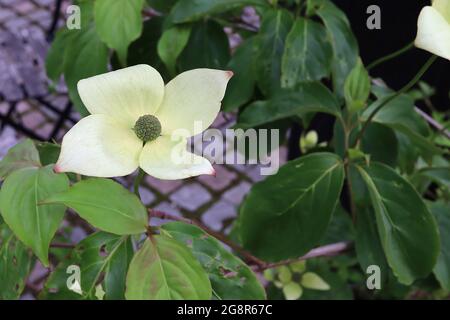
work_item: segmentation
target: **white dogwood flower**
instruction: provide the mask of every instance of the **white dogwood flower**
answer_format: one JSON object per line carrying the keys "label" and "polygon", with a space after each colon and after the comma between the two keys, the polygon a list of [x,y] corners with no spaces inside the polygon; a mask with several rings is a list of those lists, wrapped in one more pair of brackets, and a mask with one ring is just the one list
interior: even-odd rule
{"label": "white dogwood flower", "polygon": [[418,21],[418,30],[417,37],[415,41],[415,45],[420,48],[439,56],[450,60],[450,0],[432,0],[432,6],[427,6],[422,9]]}
{"label": "white dogwood flower", "polygon": [[[210,126],[220,111],[221,102],[224,96],[227,84],[233,73],[229,71],[206,69],[197,69],[181,73],[165,86],[161,76],[155,69],[147,65],[138,65],[81,80],[78,84],[78,91],[83,102],[91,114],[80,121],[64,136],[60,156],[55,167],[55,172],[71,172],[94,177],[116,177],[130,174],[140,167],[148,174],[160,179],[180,179],[203,174],[214,174],[214,169],[208,160],[187,151],[187,138],[200,133]],[[174,150],[180,146],[180,142],[173,139],[174,134],[178,129],[190,133],[183,137],[181,142],[182,150],[178,150],[178,157],[173,157]]]}

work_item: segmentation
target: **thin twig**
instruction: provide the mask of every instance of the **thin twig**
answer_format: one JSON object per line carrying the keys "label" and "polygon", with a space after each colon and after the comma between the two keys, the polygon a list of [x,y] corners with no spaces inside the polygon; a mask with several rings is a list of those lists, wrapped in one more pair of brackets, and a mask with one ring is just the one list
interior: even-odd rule
{"label": "thin twig", "polygon": [[380,103],[372,112],[367,119],[364,124],[362,128],[359,132],[354,144],[354,146],[358,145],[368,127],[373,119],[380,110],[391,102],[398,97],[403,94],[409,91],[422,77],[425,73],[435,61],[438,57],[434,54],[424,65],[410,82],[402,88],[397,92],[386,97]]}
{"label": "thin twig", "polygon": [[191,220],[186,218],[173,215],[160,211],[149,209],[149,213],[151,217],[156,217],[162,219],[166,219],[170,220],[183,222],[189,224],[195,225],[203,230],[207,233],[216,238],[240,254],[249,262],[254,264],[258,266],[262,266],[266,264],[265,262],[254,256],[250,253],[237,244],[233,242],[224,235],[211,229],[203,224],[197,221]]}
{"label": "thin twig", "polygon": [[75,244],[67,243],[59,243],[53,242],[55,243],[51,243],[50,246],[52,248],[68,248],[70,249],[75,247]]}
{"label": "thin twig", "polygon": [[183,222],[189,224],[196,225],[207,233],[216,238],[240,254],[252,265],[252,269],[256,271],[261,271],[283,265],[289,264],[300,261],[318,257],[329,257],[341,254],[349,250],[353,247],[353,244],[349,242],[340,242],[333,244],[327,245],[313,249],[310,252],[303,256],[298,258],[286,260],[274,263],[266,262],[254,256],[246,250],[237,244],[233,242],[224,235],[210,229],[210,228],[199,222],[160,211],[148,209],[151,217],[157,217],[157,218]]}
{"label": "thin twig", "polygon": [[253,270],[257,271],[261,271],[285,265],[288,265],[297,262],[319,257],[331,257],[345,253],[353,248],[353,242],[339,242],[332,244],[326,245],[313,249],[303,256],[298,258],[285,260],[278,262],[265,264],[263,268],[258,268],[258,266],[253,267]]}
{"label": "thin twig", "polygon": [[433,127],[440,133],[450,140],[450,131],[448,130],[442,125],[427,114],[417,107],[415,107],[415,111],[423,118]]}

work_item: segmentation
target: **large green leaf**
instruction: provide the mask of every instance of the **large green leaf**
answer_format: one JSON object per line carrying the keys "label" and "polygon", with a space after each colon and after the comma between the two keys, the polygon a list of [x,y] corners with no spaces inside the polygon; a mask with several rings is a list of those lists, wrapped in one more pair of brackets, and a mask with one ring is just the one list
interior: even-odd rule
{"label": "large green leaf", "polygon": [[228,38],[221,25],[213,21],[203,21],[194,24],[190,35],[188,43],[179,57],[179,68],[183,71],[199,68],[207,68],[224,69],[230,58],[230,51]]}
{"label": "large green leaf", "polygon": [[240,231],[242,240],[245,247],[261,258],[274,261],[301,256],[318,244],[326,230],[339,197],[342,188],[344,177],[343,163],[338,156],[330,153],[315,153],[292,161],[281,167],[278,173],[253,186],[249,194],[243,203],[240,212]]}
{"label": "large green leaf", "polygon": [[67,191],[52,195],[45,199],[44,203],[54,203],[63,204],[73,209],[84,219],[94,226],[104,231],[121,235],[145,233],[148,222],[146,209],[136,196],[119,184],[109,179],[95,178],[91,178],[77,183],[67,190]]}
{"label": "large green leaf", "polygon": [[312,0],[311,3],[317,7],[317,14],[323,21],[326,27],[333,49],[333,54],[332,69],[334,89],[339,95],[343,96],[344,84],[347,77],[356,64],[359,54],[358,43],[351,29],[350,24],[345,14],[329,0]]}
{"label": "large green leaf", "polygon": [[207,275],[200,264],[185,245],[169,237],[160,235],[145,240],[144,244],[135,255],[130,265],[126,281],[126,291],[125,295],[128,300],[207,300],[211,298],[212,292],[211,285]]}
{"label": "large green leaf", "polygon": [[283,87],[288,88],[296,86],[299,82],[319,80],[329,75],[331,66],[332,56],[332,49],[327,37],[325,28],[320,24],[309,19],[299,18],[294,24],[286,39],[285,49],[282,61],[282,75],[281,82]]}
{"label": "large green leaf", "polygon": [[254,58],[255,46],[257,37],[253,37],[248,39],[241,45],[237,49],[229,63],[227,69],[232,70],[234,74],[227,87],[226,93],[222,103],[222,107],[223,111],[231,111],[240,107],[249,101],[252,97],[254,93],[256,80],[253,70],[252,62]]}
{"label": "large green leaf", "polygon": [[[101,284],[105,292],[105,298],[113,300],[120,299],[124,299],[125,285],[125,281],[129,263],[133,255],[133,250],[130,238],[126,236],[120,236],[102,232],[96,232],[80,242],[71,252],[68,258],[58,265],[46,282],[44,289],[39,298],[50,299],[95,299],[95,290],[97,285]],[[68,279],[71,275],[68,271],[68,267],[72,265],[79,266],[80,276],[79,288],[81,289],[81,294],[73,291],[68,288],[67,283]]]}
{"label": "large green leaf", "polygon": [[165,64],[172,76],[176,76],[176,62],[178,57],[181,53],[185,47],[189,39],[191,31],[191,26],[175,26],[163,32],[158,44],[157,49],[159,55],[161,59]]}
{"label": "large green leaf", "polygon": [[369,191],[376,218],[378,231],[387,260],[395,275],[401,283],[410,284],[416,279],[427,276],[432,270],[436,262],[439,251],[439,237],[436,222],[418,193],[407,181],[390,168],[381,164],[373,163],[369,166],[357,166],[358,171],[365,182]]}
{"label": "large green leaf", "polygon": [[208,274],[210,279],[214,296],[218,299],[223,300],[228,300],[232,299],[237,300],[246,300],[265,299],[265,293],[264,289],[250,268],[238,258],[232,254],[226,249],[215,239],[196,226],[178,222],[163,224],[162,229],[168,233],[177,240],[186,244],[192,251],[194,255],[201,264]]}
{"label": "large green leaf", "polygon": [[281,83],[282,58],[285,46],[285,40],[292,26],[294,21],[291,13],[283,9],[278,10],[268,10],[264,15],[256,44],[258,49],[254,61],[254,70],[259,88],[267,97],[280,89]]}
{"label": "large green leaf", "polygon": [[14,171],[22,168],[31,167],[37,167],[41,166],[39,155],[38,151],[32,140],[28,139],[27,138],[10,149],[8,151],[4,158],[0,160],[0,181],[7,177],[6,176]]}
{"label": "large green leaf", "polygon": [[449,291],[450,291],[450,204],[442,202],[436,202],[428,204],[431,211],[435,217],[438,223],[440,232],[441,244],[441,248],[438,260],[433,270],[436,277],[440,283],[442,287]]}
{"label": "large green leaf", "polygon": [[388,278],[388,266],[381,242],[378,232],[374,210],[372,205],[368,188],[366,186],[364,181],[357,171],[356,167],[350,167],[348,180],[350,179],[352,186],[352,200],[355,204],[357,217],[356,216],[355,233],[355,247],[358,261],[364,273],[370,265],[375,265],[380,266],[382,281],[384,284]]}
{"label": "large green leaf", "polygon": [[0,192],[0,211],[5,221],[14,233],[25,245],[29,246],[45,266],[48,266],[48,251],[50,242],[64,217],[65,207],[61,205],[49,205],[41,206],[40,202],[53,194],[67,190],[69,182],[65,174],[55,174],[51,166],[42,168],[25,168],[14,172],[5,180]]}
{"label": "large green leaf", "polygon": [[176,23],[182,23],[195,21],[200,19],[206,15],[211,15],[224,12],[232,9],[252,5],[268,6],[268,2],[265,0],[194,0],[196,1],[188,0],[179,0],[177,4],[173,8],[171,12],[172,21]]}
{"label": "large green leaf", "polygon": [[142,31],[142,22],[143,22],[141,13],[145,0],[96,0],[95,5],[94,12],[96,29],[99,36],[109,47],[116,50],[120,59],[124,66],[126,65],[127,50],[130,43],[138,38]]}
{"label": "large green leaf", "polygon": [[31,253],[21,242],[17,240],[13,233],[3,224],[0,228],[0,300],[10,300],[19,298],[25,286],[25,282],[28,274],[31,270],[31,265],[33,260]]}
{"label": "large green leaf", "polygon": [[255,127],[292,116],[303,115],[312,112],[320,112],[330,114],[339,117],[340,113],[339,105],[335,97],[325,86],[318,82],[313,82],[309,83],[302,83],[296,89],[288,90],[283,90],[278,93],[268,101],[258,101],[250,105],[240,114],[237,126],[243,128]]}

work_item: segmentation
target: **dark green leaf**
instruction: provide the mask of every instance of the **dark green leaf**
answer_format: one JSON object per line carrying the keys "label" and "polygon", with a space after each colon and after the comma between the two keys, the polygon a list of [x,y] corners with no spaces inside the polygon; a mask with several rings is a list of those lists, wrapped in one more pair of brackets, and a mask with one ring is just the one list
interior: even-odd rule
{"label": "dark green leaf", "polygon": [[94,226],[104,231],[121,235],[145,233],[148,222],[146,209],[136,196],[119,184],[109,179],[91,178],[91,179],[80,181],[64,192],[52,195],[45,199],[44,203],[56,203],[63,204],[73,209],[84,219]]}
{"label": "dark green leaf", "polygon": [[439,251],[439,237],[436,222],[416,190],[403,178],[387,166],[373,162],[370,166],[357,167],[359,172],[367,186],[375,213],[378,231],[387,260],[394,273],[401,283],[410,284],[416,279],[425,277],[430,273],[436,262]]}
{"label": "dark green leaf", "polygon": [[314,0],[312,1],[318,8],[316,12],[323,21],[326,27],[333,49],[333,57],[332,68],[334,89],[339,95],[343,96],[344,83],[348,75],[354,67],[357,61],[359,55],[359,51],[357,41],[351,29],[349,21],[343,12],[330,1],[326,0]]}
{"label": "dark green leaf", "polygon": [[344,178],[343,165],[339,157],[333,154],[325,153],[317,153],[309,155],[288,163],[282,167],[276,175],[270,176],[265,180],[254,185],[241,207],[240,216],[240,232],[244,246],[263,259],[274,261],[301,256],[317,245],[320,240],[325,233],[340,194]]}
{"label": "dark green leaf", "polygon": [[339,104],[336,99],[330,91],[323,85],[317,82],[300,84],[295,90],[283,90],[277,93],[274,97],[267,101],[258,101],[250,105],[240,114],[237,126],[243,128],[254,127],[278,120],[297,115],[303,115],[310,112],[321,112],[334,115],[339,118],[340,114]]}
{"label": "dark green leaf", "polygon": [[164,224],[161,228],[177,240],[184,243],[191,248],[194,255],[209,275],[214,296],[221,300],[244,300],[265,299],[265,293],[264,289],[250,268],[238,258],[232,254],[221,245],[219,241],[210,236],[198,227],[178,222]]}
{"label": "dark green leaf", "polygon": [[263,18],[256,45],[258,49],[254,61],[254,66],[257,82],[260,89],[267,97],[280,89],[281,85],[282,58],[285,46],[285,40],[292,27],[294,21],[290,12],[281,9],[279,10],[268,10]]}
{"label": "dark green leaf", "polygon": [[281,82],[283,87],[287,88],[291,88],[304,81],[316,81],[328,76],[330,72],[332,56],[332,49],[327,37],[325,28],[320,24],[309,19],[299,18],[294,24],[286,39],[285,49],[282,61],[282,75]]}
{"label": "dark green leaf", "polygon": [[194,25],[190,35],[189,40],[187,45],[178,59],[180,68],[183,71],[199,68],[208,68],[223,69],[227,64],[230,58],[230,51],[228,38],[224,31],[222,26],[213,21],[206,21],[204,22],[199,22]]}
{"label": "dark green leaf", "polygon": [[258,5],[265,6],[268,4],[266,0],[193,0],[179,0],[172,10],[171,14],[172,18],[175,23],[179,23],[190,22],[198,20],[203,17],[207,15],[211,15],[224,12],[233,9],[246,6],[254,5]]}
{"label": "dark green leaf", "polygon": [[147,0],[148,5],[159,12],[168,13],[170,10],[178,0]]}
{"label": "dark green leaf", "polygon": [[109,56],[107,47],[103,44],[97,34],[95,29],[86,27],[79,30],[71,30],[72,35],[64,53],[64,77],[69,90],[69,96],[80,114],[84,116],[89,114],[82,102],[77,90],[77,84],[79,80],[103,73],[107,72],[108,56]]}
{"label": "dark green leaf", "polygon": [[61,150],[61,146],[53,143],[43,142],[37,142],[36,145],[42,165],[47,166],[45,165],[54,164],[57,162]]}
{"label": "dark green leaf", "polygon": [[441,243],[441,247],[439,256],[436,264],[433,270],[436,277],[440,283],[442,287],[449,291],[450,291],[450,206],[448,203],[440,202],[429,203],[429,208],[435,217],[438,223],[440,232]]}
{"label": "dark green leaf", "polygon": [[48,250],[50,242],[64,217],[65,207],[61,205],[47,205],[43,206],[39,205],[42,200],[56,193],[67,190],[69,182],[65,174],[55,174],[51,166],[42,168],[26,168],[18,170],[8,176],[3,185],[0,192],[0,211],[5,221],[14,233],[25,245],[29,246],[45,266],[48,266]]}
{"label": "dark green leaf", "polygon": [[210,300],[212,293],[211,286],[208,276],[199,263],[186,246],[179,242],[167,236],[158,235],[146,240],[143,245],[133,258],[130,265],[126,281],[126,291],[125,296],[129,300]]}
{"label": "dark green leaf", "polygon": [[364,153],[371,155],[371,160],[377,161],[389,165],[394,166],[397,164],[398,150],[398,143],[397,138],[395,134],[392,129],[383,125],[376,123],[371,123],[368,127],[362,140],[361,144],[361,148]]}
{"label": "dark green leaf", "polygon": [[234,75],[231,79],[227,87],[226,94],[222,103],[222,110],[227,112],[232,111],[240,107],[249,101],[252,97],[254,92],[256,80],[253,71],[253,67],[252,65],[254,57],[255,47],[257,37],[253,37],[248,39],[241,45],[237,49],[226,69],[233,71]]}
{"label": "dark green leaf", "polygon": [[445,187],[450,188],[450,168],[448,167],[433,167],[429,168],[424,168],[418,171],[418,174],[422,175],[441,185]]}
{"label": "dark green leaf", "polygon": [[[441,153],[440,149],[433,144],[427,137],[429,136],[429,129],[425,122],[414,110],[414,102],[412,98],[406,95],[401,95],[382,108],[375,116],[372,121],[389,127],[406,135],[420,148],[428,155],[437,154]],[[374,109],[388,97],[385,95],[368,107],[364,112],[362,116],[363,121],[367,119]]]}
{"label": "dark green leaf", "polygon": [[38,151],[33,141],[29,139],[25,139],[10,149],[4,158],[0,160],[0,180],[3,180],[8,175],[14,171],[22,168],[31,167],[40,167],[41,165]]}
{"label": "dark green leaf", "polygon": [[16,238],[10,230],[4,225],[0,227],[0,300],[10,300],[19,298],[25,286],[25,283],[27,276],[31,270],[32,258],[31,252],[19,241]]}
{"label": "dark green leaf", "polygon": [[[95,299],[95,288],[97,284],[101,284],[106,293],[105,298],[113,300],[120,299],[124,299],[125,283],[126,276],[129,264],[133,255],[133,250],[130,237],[110,234],[103,232],[96,232],[80,242],[72,251],[67,259],[60,263],[46,282],[44,290],[40,297],[46,299]],[[67,285],[68,279],[73,274],[68,272],[68,267],[72,265],[78,266],[80,271],[80,286],[82,294],[69,290]]]}

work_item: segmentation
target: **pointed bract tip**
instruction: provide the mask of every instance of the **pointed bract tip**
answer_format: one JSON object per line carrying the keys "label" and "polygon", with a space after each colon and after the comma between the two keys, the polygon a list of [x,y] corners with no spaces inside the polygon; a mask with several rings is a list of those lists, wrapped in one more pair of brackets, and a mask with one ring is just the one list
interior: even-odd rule
{"label": "pointed bract tip", "polygon": [[234,75],[234,72],[232,71],[226,71],[226,73],[230,80]]}

